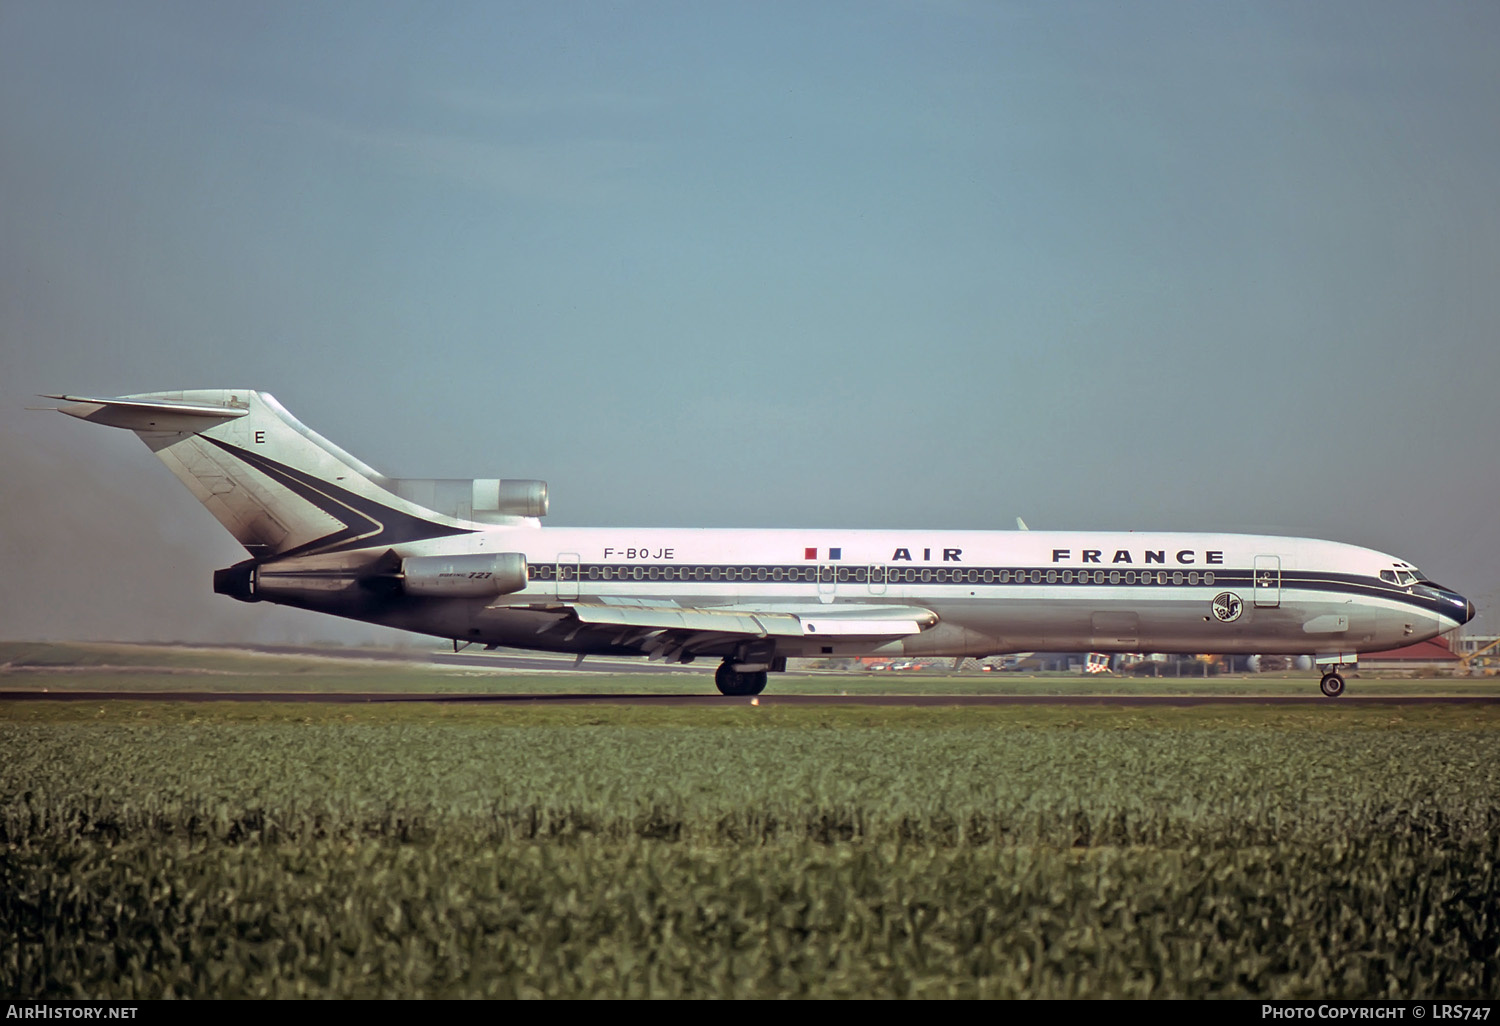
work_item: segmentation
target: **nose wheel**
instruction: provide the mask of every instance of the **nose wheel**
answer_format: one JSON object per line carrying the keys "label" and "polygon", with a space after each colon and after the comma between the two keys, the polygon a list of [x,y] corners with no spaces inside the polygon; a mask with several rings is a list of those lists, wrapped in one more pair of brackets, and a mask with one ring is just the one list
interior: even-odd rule
{"label": "nose wheel", "polygon": [[1345,688],[1345,679],[1335,671],[1331,671],[1324,674],[1321,680],[1320,689],[1326,697],[1335,698],[1341,696]]}

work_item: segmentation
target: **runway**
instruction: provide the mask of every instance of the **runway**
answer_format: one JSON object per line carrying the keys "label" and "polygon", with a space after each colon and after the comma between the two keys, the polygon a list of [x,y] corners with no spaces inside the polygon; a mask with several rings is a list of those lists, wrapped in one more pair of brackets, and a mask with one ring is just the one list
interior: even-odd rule
{"label": "runway", "polygon": [[1500,696],[1409,695],[1326,698],[1321,696],[1165,695],[853,695],[762,694],[755,699],[711,694],[580,693],[416,693],[322,692],[134,691],[44,691],[32,689],[0,691],[0,703],[47,701],[70,702],[184,702],[358,704],[431,703],[436,704],[710,706],[718,705],[801,706],[822,705],[863,707],[1022,706],[1100,706],[1176,708],[1200,706],[1404,706],[1437,705],[1485,706],[1500,705]]}

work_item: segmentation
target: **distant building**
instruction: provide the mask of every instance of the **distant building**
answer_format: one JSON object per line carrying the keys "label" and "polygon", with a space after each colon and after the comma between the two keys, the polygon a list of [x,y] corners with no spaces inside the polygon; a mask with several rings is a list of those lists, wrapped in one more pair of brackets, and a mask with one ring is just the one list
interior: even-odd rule
{"label": "distant building", "polygon": [[1500,641],[1500,635],[1486,634],[1472,634],[1458,637],[1452,646],[1453,650],[1461,656],[1466,656],[1491,647]]}
{"label": "distant building", "polygon": [[1446,638],[1436,637],[1416,644],[1379,652],[1360,653],[1358,660],[1359,670],[1402,670],[1417,671],[1439,669],[1456,669],[1462,658],[1451,649]]}
{"label": "distant building", "polygon": [[1500,635],[1488,634],[1472,634],[1458,637],[1453,647],[1458,654],[1463,657],[1470,674],[1492,676],[1500,671]]}

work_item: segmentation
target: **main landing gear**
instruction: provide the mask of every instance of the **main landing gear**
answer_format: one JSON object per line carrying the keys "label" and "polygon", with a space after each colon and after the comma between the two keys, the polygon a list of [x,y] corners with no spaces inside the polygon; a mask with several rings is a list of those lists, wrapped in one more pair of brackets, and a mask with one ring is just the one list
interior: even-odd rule
{"label": "main landing gear", "polygon": [[1325,696],[1331,698],[1337,698],[1342,694],[1345,688],[1345,679],[1337,672],[1338,666],[1326,671],[1320,682],[1320,689]]}
{"label": "main landing gear", "polygon": [[751,671],[742,671],[735,669],[735,665],[726,659],[717,669],[715,675],[715,682],[718,689],[722,694],[730,696],[752,696],[760,694],[767,685],[768,674],[767,670]]}

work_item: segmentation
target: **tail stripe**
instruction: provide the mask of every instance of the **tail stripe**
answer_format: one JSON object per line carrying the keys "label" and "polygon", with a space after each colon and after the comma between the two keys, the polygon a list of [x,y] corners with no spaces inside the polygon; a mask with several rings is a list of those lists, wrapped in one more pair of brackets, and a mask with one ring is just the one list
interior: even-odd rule
{"label": "tail stripe", "polygon": [[471,533],[472,529],[444,525],[407,514],[280,463],[203,434],[203,439],[272,479],[344,525],[343,529],[278,554],[276,558],[337,552],[374,546],[389,546],[434,538]]}

